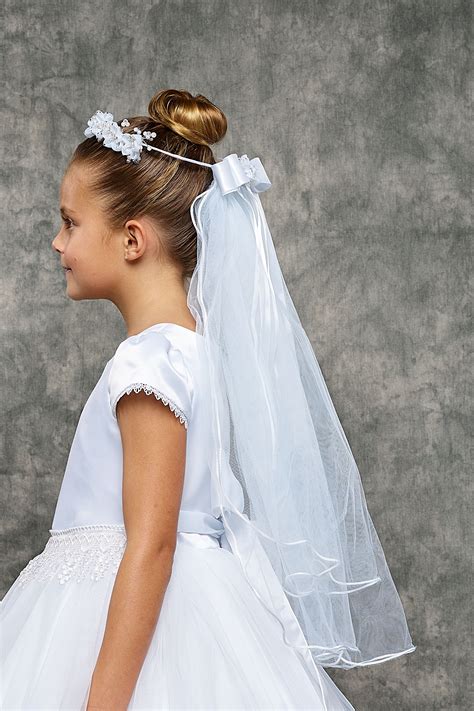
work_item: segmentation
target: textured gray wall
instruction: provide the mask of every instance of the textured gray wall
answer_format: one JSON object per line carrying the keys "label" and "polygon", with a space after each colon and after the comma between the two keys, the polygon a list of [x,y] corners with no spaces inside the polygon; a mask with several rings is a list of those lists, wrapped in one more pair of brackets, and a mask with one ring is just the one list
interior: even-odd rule
{"label": "textured gray wall", "polygon": [[156,90],[169,87],[204,93],[228,114],[228,138],[215,150],[218,158],[231,151],[261,156],[274,187],[262,198],[288,286],[314,348],[361,472],[368,504],[401,596],[417,651],[399,660],[351,671],[328,670],[358,711],[469,709],[467,661],[472,633],[467,616],[469,594],[467,489],[470,484],[467,437],[470,400],[467,385],[470,247],[469,200],[467,31],[470,21],[469,3],[459,0],[371,1],[194,1],[6,2],[4,24],[7,65],[3,109],[3,196],[1,282],[1,474],[2,594],[29,559],[41,551],[46,541],[71,441],[83,404],[125,332],[120,315],[109,302],[74,302],[67,299],[63,274],[50,242],[58,227],[58,189],[64,167],[91,114],[98,108],[120,115],[146,111],[148,100]]}

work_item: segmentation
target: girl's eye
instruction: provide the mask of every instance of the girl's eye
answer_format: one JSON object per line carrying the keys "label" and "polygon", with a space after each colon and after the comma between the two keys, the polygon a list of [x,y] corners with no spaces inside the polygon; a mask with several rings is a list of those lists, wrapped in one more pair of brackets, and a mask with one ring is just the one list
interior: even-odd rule
{"label": "girl's eye", "polygon": [[69,229],[72,224],[72,221],[68,218],[62,218],[64,225],[65,223],[66,229]]}

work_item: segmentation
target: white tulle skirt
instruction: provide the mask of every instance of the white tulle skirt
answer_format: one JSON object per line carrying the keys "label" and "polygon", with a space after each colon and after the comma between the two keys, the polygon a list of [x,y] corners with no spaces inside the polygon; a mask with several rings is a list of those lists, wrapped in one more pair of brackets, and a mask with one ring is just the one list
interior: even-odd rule
{"label": "white tulle skirt", "polygon": [[[218,539],[209,535],[179,532],[172,572],[154,634],[128,707],[132,710],[206,710],[243,709],[262,710],[297,709],[334,711],[354,709],[323,668],[283,642],[281,625],[255,595],[232,552],[220,547]],[[0,603],[0,708],[4,711],[21,709],[85,711],[91,678],[102,641],[111,593],[126,541],[123,527],[108,525],[90,525],[52,532],[44,549],[21,572]]]}

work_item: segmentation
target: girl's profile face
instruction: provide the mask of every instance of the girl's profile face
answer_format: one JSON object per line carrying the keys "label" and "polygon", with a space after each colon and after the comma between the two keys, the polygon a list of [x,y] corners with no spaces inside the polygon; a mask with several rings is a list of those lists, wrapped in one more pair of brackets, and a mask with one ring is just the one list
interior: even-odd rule
{"label": "girl's profile face", "polygon": [[111,298],[118,276],[119,258],[119,240],[105,240],[108,230],[104,215],[93,195],[88,189],[86,171],[84,167],[77,165],[72,165],[63,177],[60,190],[60,208],[62,227],[52,241],[52,248],[59,253],[61,267],[64,271],[67,282],[67,293],[73,300]]}

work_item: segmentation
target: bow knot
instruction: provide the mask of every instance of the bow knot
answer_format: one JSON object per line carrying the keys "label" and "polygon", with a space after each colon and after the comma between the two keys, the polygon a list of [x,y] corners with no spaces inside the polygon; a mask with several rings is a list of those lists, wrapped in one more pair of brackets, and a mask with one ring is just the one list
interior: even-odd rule
{"label": "bow knot", "polygon": [[248,183],[252,191],[256,193],[265,191],[271,187],[271,183],[259,158],[256,157],[250,160],[246,154],[239,157],[235,152],[227,156],[217,163],[211,166],[214,177],[223,195],[238,189],[241,185]]}

